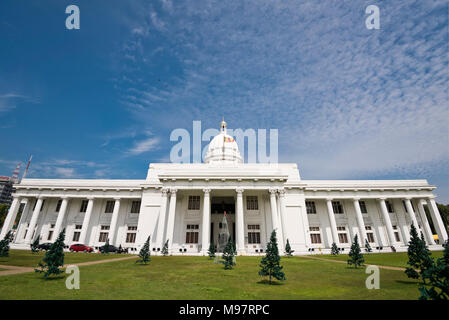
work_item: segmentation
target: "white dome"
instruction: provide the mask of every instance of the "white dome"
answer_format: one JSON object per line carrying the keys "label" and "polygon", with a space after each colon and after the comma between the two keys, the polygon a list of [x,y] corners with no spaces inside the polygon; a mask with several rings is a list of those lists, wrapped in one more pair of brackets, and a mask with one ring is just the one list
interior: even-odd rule
{"label": "white dome", "polygon": [[238,146],[235,140],[232,136],[227,135],[226,130],[226,122],[223,120],[221,124],[220,133],[211,140],[205,159],[205,163],[243,163],[242,158],[238,149]]}

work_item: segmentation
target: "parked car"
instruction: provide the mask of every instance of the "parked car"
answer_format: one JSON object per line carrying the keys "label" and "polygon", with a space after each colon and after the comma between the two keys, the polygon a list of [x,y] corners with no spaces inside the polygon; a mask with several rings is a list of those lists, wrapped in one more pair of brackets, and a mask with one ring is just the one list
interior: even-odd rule
{"label": "parked car", "polygon": [[93,248],[90,247],[83,244],[74,244],[70,246],[69,250],[72,252],[93,252]]}
{"label": "parked car", "polygon": [[[117,248],[117,247],[113,245],[109,245],[109,251],[107,252],[113,253],[117,253],[119,254],[124,253],[128,253],[128,248],[124,249],[121,247]],[[99,249],[100,252],[103,253],[104,253],[104,247],[106,246],[101,246]]]}
{"label": "parked car", "polygon": [[40,244],[36,247],[40,250],[44,250],[45,251],[49,250],[52,244],[53,243],[43,243],[41,244]]}

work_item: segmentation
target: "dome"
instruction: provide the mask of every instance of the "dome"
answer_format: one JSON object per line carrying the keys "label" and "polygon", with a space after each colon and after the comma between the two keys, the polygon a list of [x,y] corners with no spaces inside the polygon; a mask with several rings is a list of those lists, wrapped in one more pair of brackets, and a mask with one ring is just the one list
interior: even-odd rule
{"label": "dome", "polygon": [[220,127],[220,133],[211,140],[205,159],[205,163],[243,163],[242,158],[238,149],[238,146],[234,138],[226,133],[227,123],[223,120]]}

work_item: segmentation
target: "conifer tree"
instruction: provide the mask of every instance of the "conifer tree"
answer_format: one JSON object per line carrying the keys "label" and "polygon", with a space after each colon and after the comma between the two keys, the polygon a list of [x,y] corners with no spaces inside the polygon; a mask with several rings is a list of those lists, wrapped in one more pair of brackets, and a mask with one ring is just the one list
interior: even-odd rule
{"label": "conifer tree", "polygon": [[31,251],[34,253],[38,252],[40,250],[38,249],[39,243],[39,238],[36,238],[30,245]]}
{"label": "conifer tree", "polygon": [[435,262],[433,258],[429,257],[426,258],[429,262],[426,269],[421,272],[424,285],[419,289],[421,294],[420,300],[426,300],[430,299],[435,300],[449,300],[449,241],[448,239],[444,245],[443,243],[444,248],[443,257],[439,258]]}
{"label": "conifer tree", "polygon": [[215,258],[216,250],[214,243],[211,242],[209,247],[208,252],[209,259]]}
{"label": "conifer tree", "polygon": [[339,250],[335,242],[333,242],[331,248],[331,254],[333,255],[337,255],[339,254]]}
{"label": "conifer tree", "polygon": [[266,255],[262,259],[260,263],[260,267],[259,276],[268,276],[270,285],[272,282],[272,278],[274,278],[281,281],[286,280],[284,272],[282,271],[283,267],[280,264],[280,259],[281,259],[279,254],[276,236],[276,232],[277,231],[273,230],[270,237],[270,241],[268,242],[266,250]]}
{"label": "conifer tree", "polygon": [[44,273],[43,277],[47,279],[51,274],[58,275],[64,271],[59,268],[64,266],[64,247],[65,231],[65,227],[59,234],[57,239],[50,247],[48,251],[46,251],[45,256],[42,261],[37,264],[42,269],[35,269],[35,272]]}
{"label": "conifer tree", "polygon": [[12,235],[11,231],[8,231],[3,240],[0,241],[0,257],[8,257],[9,255],[9,245],[12,240]]}
{"label": "conifer tree", "polygon": [[147,264],[150,260],[151,262],[150,253],[150,237],[152,236],[149,236],[141,249],[139,253],[139,257],[142,259],[136,261],[136,263],[142,263]]}
{"label": "conifer tree", "polygon": [[367,239],[365,239],[365,248],[366,252],[370,253],[371,251],[372,253],[372,249]]}
{"label": "conifer tree", "polygon": [[358,238],[357,233],[354,237],[354,240],[351,246],[351,248],[349,254],[349,258],[346,262],[350,265],[354,265],[355,269],[356,268],[364,263],[364,258],[362,253],[358,242]]}
{"label": "conifer tree", "polygon": [[220,261],[224,264],[224,268],[227,269],[232,269],[235,264],[236,264],[234,255],[235,257],[234,245],[231,239],[231,237],[229,237],[228,241],[223,251],[222,257],[222,261]]}
{"label": "conifer tree", "polygon": [[409,259],[407,263],[410,267],[407,267],[405,271],[406,275],[410,278],[417,279],[421,276],[416,270],[420,270],[421,275],[429,266],[430,268],[431,260],[429,258],[431,254],[426,245],[425,241],[419,237],[416,229],[413,222],[410,229],[410,239],[407,252]]}
{"label": "conifer tree", "polygon": [[167,239],[161,251],[161,253],[164,255],[162,256],[167,256],[169,254],[168,247],[169,240]]}
{"label": "conifer tree", "polygon": [[293,249],[292,251],[290,244],[289,245],[289,240],[287,239],[285,247],[285,252],[288,257],[292,256],[292,255],[294,251]]}
{"label": "conifer tree", "polygon": [[109,239],[107,238],[105,245],[102,248],[102,252],[100,253],[107,254],[108,254],[110,249]]}

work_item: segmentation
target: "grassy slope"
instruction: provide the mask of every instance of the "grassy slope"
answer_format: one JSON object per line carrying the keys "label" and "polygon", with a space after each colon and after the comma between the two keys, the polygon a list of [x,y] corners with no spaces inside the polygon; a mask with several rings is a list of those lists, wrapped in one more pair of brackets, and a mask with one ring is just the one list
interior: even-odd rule
{"label": "grassy slope", "polygon": [[[41,252],[33,253],[27,250],[11,250],[8,258],[0,257],[0,265],[8,265],[17,266],[34,267],[42,260],[45,255],[45,252]],[[108,259],[123,257],[127,255],[109,254],[104,255],[93,253],[76,253],[66,252],[64,262],[66,264],[78,263],[92,261]]]}
{"label": "grassy slope", "polygon": [[153,257],[149,265],[136,265],[133,259],[89,266],[80,267],[81,290],[66,290],[65,285],[65,276],[54,280],[42,280],[38,274],[31,273],[0,277],[0,299],[416,299],[418,295],[418,282],[409,280],[402,271],[380,270],[380,290],[368,290],[365,286],[366,275],[364,268],[355,269],[349,268],[344,264],[314,260],[298,257],[282,258],[287,280],[281,284],[271,285],[261,283],[262,278],[258,276],[260,257],[237,257],[237,265],[234,270],[224,270],[222,265],[216,264],[204,257]]}
{"label": "grassy slope", "polygon": [[[398,267],[404,267],[404,268],[408,267],[407,263],[408,259],[408,256],[406,252],[401,252],[397,253],[386,253],[364,254],[365,264],[369,264],[389,266]],[[327,255],[317,255],[317,257],[330,258],[330,259],[346,261],[348,260],[348,254],[341,254],[337,256]],[[432,251],[432,257],[437,258],[442,257],[444,251]]]}

